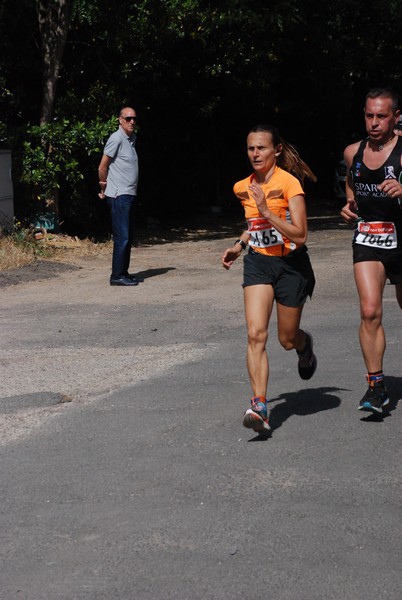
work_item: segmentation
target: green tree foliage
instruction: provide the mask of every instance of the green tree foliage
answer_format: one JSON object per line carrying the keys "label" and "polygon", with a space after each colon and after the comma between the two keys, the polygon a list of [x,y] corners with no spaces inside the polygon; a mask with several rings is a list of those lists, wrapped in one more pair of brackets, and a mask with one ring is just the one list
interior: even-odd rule
{"label": "green tree foliage", "polygon": [[[77,124],[91,130],[93,123],[107,123],[125,105],[134,105],[139,115],[138,149],[141,163],[140,194],[145,212],[157,208],[158,215],[171,214],[218,203],[232,205],[231,188],[233,181],[247,173],[243,141],[248,127],[262,120],[275,121],[286,139],[294,143],[320,177],[320,192],[328,194],[334,164],[345,144],[363,134],[362,105],[364,96],[369,86],[391,84],[400,92],[401,78],[399,66],[402,52],[399,29],[402,0],[345,0],[341,3],[323,3],[316,0],[282,0],[262,2],[255,0],[139,0],[71,0],[71,14],[64,52],[57,78],[57,93],[53,107],[55,127],[68,122],[63,132],[70,145],[66,162],[53,172],[45,152],[38,146],[37,163],[50,172],[42,181],[57,175],[66,213],[75,211],[74,198],[81,194],[83,215],[89,198],[97,194],[95,155],[85,156],[84,147],[72,133]],[[43,95],[40,83],[43,72],[42,45],[37,11],[40,0],[4,0],[0,7],[0,137],[9,143],[14,139],[17,148],[26,147],[28,165],[39,138],[32,127],[40,122]],[[75,160],[84,179],[74,178],[68,167]],[[61,6],[63,0],[42,0],[42,6]],[[165,185],[175,177],[174,190]]]}

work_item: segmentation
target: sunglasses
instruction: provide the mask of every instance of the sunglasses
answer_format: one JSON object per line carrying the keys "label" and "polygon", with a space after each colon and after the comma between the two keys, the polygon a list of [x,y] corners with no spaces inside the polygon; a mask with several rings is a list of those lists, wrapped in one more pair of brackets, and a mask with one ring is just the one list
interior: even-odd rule
{"label": "sunglasses", "polygon": [[127,122],[133,121],[136,122],[137,120],[137,116],[127,116],[123,117],[120,117],[123,119]]}

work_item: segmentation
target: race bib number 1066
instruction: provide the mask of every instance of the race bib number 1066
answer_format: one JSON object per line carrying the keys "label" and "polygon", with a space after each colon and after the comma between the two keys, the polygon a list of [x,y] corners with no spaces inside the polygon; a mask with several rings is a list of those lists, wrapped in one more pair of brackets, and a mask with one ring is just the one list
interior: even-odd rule
{"label": "race bib number 1066", "polygon": [[397,247],[397,234],[395,224],[391,222],[366,222],[362,221],[358,223],[354,238],[355,243],[371,247],[383,249],[392,249]]}

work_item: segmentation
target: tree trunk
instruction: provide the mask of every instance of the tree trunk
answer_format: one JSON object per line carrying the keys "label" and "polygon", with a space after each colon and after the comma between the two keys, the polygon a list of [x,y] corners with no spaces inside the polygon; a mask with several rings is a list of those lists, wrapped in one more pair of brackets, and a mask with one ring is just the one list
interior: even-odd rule
{"label": "tree trunk", "polygon": [[40,120],[40,125],[49,123],[52,117],[53,113],[57,82],[62,62],[63,54],[71,20],[71,10],[72,0],[37,0],[37,9],[42,48],[43,70],[43,92],[41,113]]}
{"label": "tree trunk", "polygon": [[[72,0],[37,0],[37,10],[42,49],[43,71],[43,86],[42,103],[40,119],[40,125],[47,125],[51,120],[53,115],[57,84],[67,37],[71,21]],[[57,187],[45,201],[46,210],[54,214],[54,230],[59,231],[59,195]],[[47,151],[50,157],[53,148],[49,147]]]}

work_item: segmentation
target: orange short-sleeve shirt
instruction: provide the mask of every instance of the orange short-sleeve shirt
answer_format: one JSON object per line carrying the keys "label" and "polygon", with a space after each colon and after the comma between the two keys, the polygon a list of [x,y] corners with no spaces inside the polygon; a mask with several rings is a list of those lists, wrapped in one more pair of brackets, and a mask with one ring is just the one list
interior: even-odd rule
{"label": "orange short-sleeve shirt", "polygon": [[[253,173],[251,176],[236,183],[233,189],[235,194],[243,206],[250,236],[249,244],[256,251],[266,255],[277,256],[285,255],[298,246],[279,233],[265,218],[261,217],[255,202],[249,191],[249,187],[255,177]],[[276,166],[273,174],[268,183],[262,185],[268,208],[276,215],[282,219],[291,222],[289,207],[289,199],[298,195],[304,196],[304,191],[298,179],[286,171]]]}

